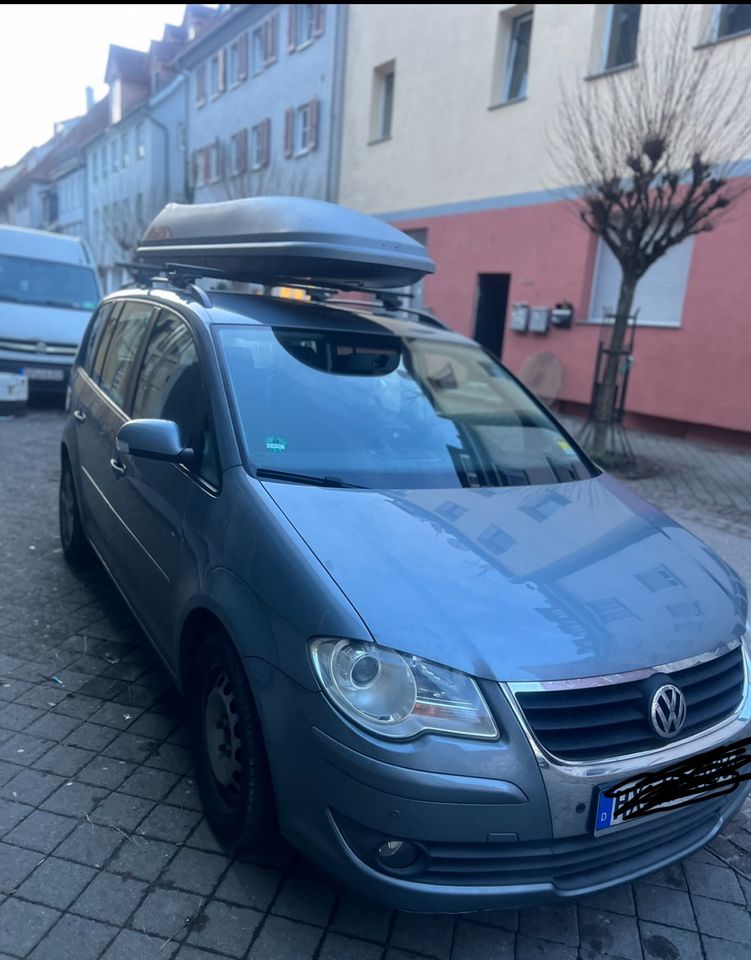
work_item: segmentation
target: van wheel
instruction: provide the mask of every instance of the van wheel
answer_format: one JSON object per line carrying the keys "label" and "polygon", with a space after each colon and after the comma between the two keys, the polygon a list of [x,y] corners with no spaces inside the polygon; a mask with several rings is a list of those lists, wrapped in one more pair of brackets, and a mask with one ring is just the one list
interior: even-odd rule
{"label": "van wheel", "polygon": [[242,664],[231,641],[222,631],[216,631],[208,635],[199,646],[193,665],[189,696],[198,784],[205,812],[218,838],[231,846],[259,848],[275,833],[275,807],[269,766],[259,719]]}
{"label": "van wheel", "polygon": [[93,552],[83,530],[72,471],[68,457],[64,456],[62,461],[59,494],[59,518],[60,536],[64,558],[72,567],[81,568],[91,563],[93,559]]}

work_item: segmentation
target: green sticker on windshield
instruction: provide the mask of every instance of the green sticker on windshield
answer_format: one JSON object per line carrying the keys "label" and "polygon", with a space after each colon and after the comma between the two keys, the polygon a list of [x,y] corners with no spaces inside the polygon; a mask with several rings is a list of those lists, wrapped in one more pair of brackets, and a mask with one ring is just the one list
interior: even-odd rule
{"label": "green sticker on windshield", "polygon": [[558,438],[556,442],[562,451],[569,456],[576,456],[576,453],[566,439],[562,438]]}
{"label": "green sticker on windshield", "polygon": [[278,452],[282,452],[286,450],[287,443],[285,439],[277,435],[270,435],[265,438],[265,446],[267,450]]}

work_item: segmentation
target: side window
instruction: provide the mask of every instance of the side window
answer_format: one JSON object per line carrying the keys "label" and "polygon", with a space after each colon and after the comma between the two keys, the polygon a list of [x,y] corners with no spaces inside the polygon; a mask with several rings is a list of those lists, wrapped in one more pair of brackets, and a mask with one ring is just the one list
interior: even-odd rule
{"label": "side window", "polygon": [[81,365],[87,373],[91,373],[93,359],[97,343],[104,328],[112,308],[112,303],[107,303],[100,306],[94,315],[86,331],[84,343],[81,353]]}
{"label": "side window", "polygon": [[[110,324],[112,331],[107,344],[99,379],[99,384],[103,391],[116,403],[122,407],[124,403],[128,382],[136,355],[155,308],[146,304],[133,302],[125,304],[118,317]],[[99,349],[96,363],[99,363]]]}
{"label": "side window", "polygon": [[192,470],[216,488],[219,484],[219,471],[209,402],[194,340],[185,322],[175,314],[163,311],[153,328],[147,345],[135,393],[131,415],[134,419],[147,418],[172,420],[179,426],[184,446],[193,448],[197,457]]}

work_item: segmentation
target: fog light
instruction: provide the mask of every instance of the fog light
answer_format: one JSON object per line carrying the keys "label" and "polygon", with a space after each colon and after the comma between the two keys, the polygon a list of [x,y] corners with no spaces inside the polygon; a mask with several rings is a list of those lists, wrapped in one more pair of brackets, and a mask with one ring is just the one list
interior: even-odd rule
{"label": "fog light", "polygon": [[419,857],[419,850],[411,841],[391,840],[385,842],[378,847],[377,854],[382,864],[389,869],[405,869],[415,864]]}

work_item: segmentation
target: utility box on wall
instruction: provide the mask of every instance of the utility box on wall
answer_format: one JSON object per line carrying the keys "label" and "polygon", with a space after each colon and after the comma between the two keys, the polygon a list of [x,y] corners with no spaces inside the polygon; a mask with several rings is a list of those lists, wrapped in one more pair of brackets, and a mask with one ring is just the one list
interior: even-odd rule
{"label": "utility box on wall", "polygon": [[524,303],[512,303],[511,310],[511,330],[518,332],[526,332],[528,325],[530,308],[528,304]]}
{"label": "utility box on wall", "polygon": [[544,334],[548,332],[550,317],[550,308],[546,307],[533,307],[530,309],[529,322],[529,330],[539,334]]}

